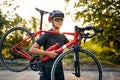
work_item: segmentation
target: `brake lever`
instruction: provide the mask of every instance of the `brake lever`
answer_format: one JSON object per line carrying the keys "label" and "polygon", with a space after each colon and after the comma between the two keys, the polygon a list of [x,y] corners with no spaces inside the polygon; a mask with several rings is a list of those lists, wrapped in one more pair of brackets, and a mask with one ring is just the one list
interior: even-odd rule
{"label": "brake lever", "polygon": [[84,44],[86,42],[87,38],[87,37],[89,34],[90,33],[86,33],[85,35],[84,33]]}

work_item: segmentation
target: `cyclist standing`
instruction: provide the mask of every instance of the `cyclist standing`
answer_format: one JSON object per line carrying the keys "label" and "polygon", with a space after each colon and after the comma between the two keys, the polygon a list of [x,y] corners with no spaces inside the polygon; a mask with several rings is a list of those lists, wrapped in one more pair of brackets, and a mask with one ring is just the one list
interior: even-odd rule
{"label": "cyclist standing", "polygon": [[[68,39],[64,36],[66,35],[60,34],[54,34],[44,33],[31,47],[29,51],[31,52],[29,53],[35,54],[39,56],[43,55],[41,56],[45,57],[43,56],[48,56],[52,58],[48,60],[47,61],[42,63],[42,68],[44,72],[43,75],[40,76],[40,80],[50,80],[51,76],[50,78],[51,73],[51,69],[53,64],[55,60],[58,55],[58,54],[54,52],[56,51],[45,51],[46,49],[53,45],[57,43],[59,43],[60,47],[61,46],[67,43],[68,41]],[[60,29],[62,26],[64,18],[64,13],[58,10],[53,10],[55,11],[51,12],[48,18],[49,21],[52,25],[52,29],[51,27],[50,31],[60,32]],[[57,70],[55,74],[55,80],[65,80],[64,77],[62,66],[62,62],[61,61],[59,66],[57,66]],[[40,50],[40,48],[42,45],[44,50]]]}

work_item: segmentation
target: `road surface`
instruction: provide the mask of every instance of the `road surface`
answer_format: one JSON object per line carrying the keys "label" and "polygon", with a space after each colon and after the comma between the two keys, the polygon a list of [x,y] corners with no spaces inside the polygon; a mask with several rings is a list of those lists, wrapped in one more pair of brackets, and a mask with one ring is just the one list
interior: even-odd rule
{"label": "road surface", "polygon": [[[13,72],[6,70],[0,70],[0,80],[39,80],[39,72],[35,72],[30,70],[28,70],[21,72]],[[103,80],[120,80],[120,71],[104,71],[103,74]]]}

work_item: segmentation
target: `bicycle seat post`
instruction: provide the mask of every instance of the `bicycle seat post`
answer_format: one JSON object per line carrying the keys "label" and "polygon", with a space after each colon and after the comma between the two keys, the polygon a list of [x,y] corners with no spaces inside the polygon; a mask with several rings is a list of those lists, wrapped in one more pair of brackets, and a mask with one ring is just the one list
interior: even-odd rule
{"label": "bicycle seat post", "polygon": [[43,19],[43,13],[40,13],[41,16],[40,21],[40,29],[42,29],[42,25]]}
{"label": "bicycle seat post", "polygon": [[48,14],[49,12],[43,10],[37,9],[39,8],[35,8],[40,14],[41,18],[40,19],[40,29],[42,29],[43,17],[44,14]]}

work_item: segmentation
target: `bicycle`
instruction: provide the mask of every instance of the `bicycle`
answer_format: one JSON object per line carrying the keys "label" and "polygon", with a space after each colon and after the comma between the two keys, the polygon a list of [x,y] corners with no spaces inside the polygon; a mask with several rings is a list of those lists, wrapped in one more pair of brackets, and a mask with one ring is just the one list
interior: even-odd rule
{"label": "bicycle", "polygon": [[[57,52],[59,54],[52,67],[51,74],[51,80],[54,80],[55,70],[56,72],[56,66],[59,65],[59,61],[61,61],[63,62],[63,66],[64,76],[66,80],[74,80],[73,77],[74,74],[74,78],[82,79],[87,80],[85,79],[89,78],[89,80],[102,80],[102,67],[99,60],[97,58],[93,53],[89,51],[84,49],[80,46],[81,42],[81,41],[84,37],[86,39],[94,37],[97,33],[102,33],[103,31],[104,30],[100,29],[90,26],[83,28],[81,28],[77,26],[75,26],[75,30],[72,34],[72,32],[63,32],[62,34],[65,34],[74,36],[74,39],[70,41],[66,44],[56,50],[56,54]],[[40,14],[41,15],[40,22],[40,30],[37,32],[33,33],[29,32],[26,28],[20,27],[16,27],[12,28],[4,34],[1,40],[0,51],[0,55],[1,63],[9,70],[15,72],[20,72],[26,70],[29,66],[32,70],[36,71],[40,71],[42,73],[43,71],[41,67],[41,60],[39,56],[35,56],[30,54],[29,51],[30,46],[35,42],[35,38],[36,36],[40,36],[43,32],[53,34],[61,34],[61,33],[54,32],[52,31],[48,31],[42,30],[42,26],[43,16],[45,14],[49,14],[49,12],[36,8],[36,9]],[[66,52],[61,52],[70,46],[74,46],[72,48],[65,51]],[[87,29],[89,32],[90,33],[84,33]],[[88,78],[87,74],[89,74],[89,71],[91,75]],[[95,77],[94,75],[95,73]],[[67,75],[67,79],[66,77]],[[91,31],[93,32],[90,32]],[[91,33],[93,34],[90,34]],[[48,58],[49,60],[49,57]],[[68,79],[69,78],[71,79]]]}

